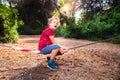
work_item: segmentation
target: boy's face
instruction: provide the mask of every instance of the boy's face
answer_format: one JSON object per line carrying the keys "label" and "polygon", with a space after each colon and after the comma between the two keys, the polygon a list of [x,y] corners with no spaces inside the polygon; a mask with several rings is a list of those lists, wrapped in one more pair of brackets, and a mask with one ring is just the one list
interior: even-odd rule
{"label": "boy's face", "polygon": [[50,28],[54,29],[54,30],[58,28],[58,23],[59,23],[57,19],[53,19],[50,23],[50,25],[49,23]]}

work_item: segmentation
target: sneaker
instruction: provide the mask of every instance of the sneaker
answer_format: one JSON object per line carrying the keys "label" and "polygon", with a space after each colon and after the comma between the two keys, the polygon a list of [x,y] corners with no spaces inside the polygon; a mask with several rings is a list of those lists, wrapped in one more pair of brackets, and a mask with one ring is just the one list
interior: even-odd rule
{"label": "sneaker", "polygon": [[48,63],[48,66],[47,67],[53,70],[58,69],[58,66],[57,65],[53,59],[50,59]]}

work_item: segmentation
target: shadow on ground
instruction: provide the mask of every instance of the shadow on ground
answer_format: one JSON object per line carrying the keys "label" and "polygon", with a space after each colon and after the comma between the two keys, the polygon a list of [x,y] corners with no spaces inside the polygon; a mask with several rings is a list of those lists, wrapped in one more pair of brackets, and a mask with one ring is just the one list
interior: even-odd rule
{"label": "shadow on ground", "polygon": [[38,65],[38,66],[34,68],[28,69],[16,75],[9,80],[49,80],[49,76],[53,76],[51,75],[56,71],[53,71],[49,69],[43,65],[41,64],[42,65]]}

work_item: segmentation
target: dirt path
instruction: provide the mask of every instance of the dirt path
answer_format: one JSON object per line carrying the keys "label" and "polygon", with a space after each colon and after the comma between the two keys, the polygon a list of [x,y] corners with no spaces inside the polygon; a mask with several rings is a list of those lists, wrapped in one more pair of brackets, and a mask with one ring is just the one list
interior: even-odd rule
{"label": "dirt path", "polygon": [[[58,63],[59,67],[59,69],[54,71],[51,70],[46,67],[47,64],[46,59],[46,58],[40,55],[27,53],[10,49],[9,48],[1,47],[0,45],[0,80],[120,80],[120,45],[113,44],[109,43],[101,43],[103,42],[83,47],[68,51],[66,54],[57,57],[56,62]],[[39,36],[37,35],[32,35],[26,36],[28,35],[22,35],[19,40],[17,44],[13,44],[9,43],[5,45],[8,45],[22,47],[30,49],[37,49],[37,47]],[[82,40],[70,39],[60,38],[56,38],[57,42],[64,47],[70,48],[73,47],[77,46],[91,43],[91,41]]]}

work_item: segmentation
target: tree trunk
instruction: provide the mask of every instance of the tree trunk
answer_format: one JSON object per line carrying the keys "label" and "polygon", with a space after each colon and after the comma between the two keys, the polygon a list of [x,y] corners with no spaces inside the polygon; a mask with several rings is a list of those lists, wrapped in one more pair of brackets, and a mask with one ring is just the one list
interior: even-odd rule
{"label": "tree trunk", "polygon": [[57,3],[58,3],[58,0],[54,0],[54,3],[55,7],[59,13],[62,18],[64,18],[64,19],[69,26],[69,24],[68,17],[60,11],[60,10]]}

